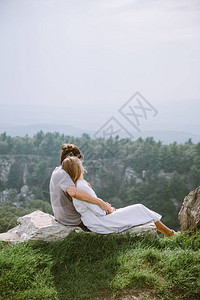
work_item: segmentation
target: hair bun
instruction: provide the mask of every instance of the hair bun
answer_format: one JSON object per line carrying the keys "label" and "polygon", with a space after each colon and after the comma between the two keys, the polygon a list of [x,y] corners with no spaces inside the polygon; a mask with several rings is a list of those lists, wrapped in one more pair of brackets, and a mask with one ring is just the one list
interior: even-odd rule
{"label": "hair bun", "polygon": [[62,165],[62,161],[68,156],[72,157],[73,156],[80,158],[82,158],[82,156],[81,152],[79,148],[73,144],[68,144],[66,143],[62,145],[61,150],[62,148],[61,155],[61,163]]}
{"label": "hair bun", "polygon": [[63,150],[67,149],[66,148],[66,145],[68,144],[63,144],[61,148]]}
{"label": "hair bun", "polygon": [[67,151],[65,150],[69,151],[73,149],[73,145],[69,144],[63,144],[61,148],[62,150]]}

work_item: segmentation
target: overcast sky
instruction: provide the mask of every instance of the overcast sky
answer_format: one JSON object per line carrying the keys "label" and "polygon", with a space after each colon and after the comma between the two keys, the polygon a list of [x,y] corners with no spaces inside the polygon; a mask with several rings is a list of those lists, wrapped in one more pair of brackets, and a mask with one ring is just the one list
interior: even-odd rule
{"label": "overcast sky", "polygon": [[0,102],[1,106],[6,104],[56,106],[64,107],[73,114],[76,107],[85,111],[90,109],[98,114],[98,110],[108,112],[115,111],[137,91],[138,91],[159,110],[168,105],[168,110],[177,110],[176,103],[188,103],[184,113],[188,114],[189,101],[200,107],[200,1],[190,0],[170,0],[166,1],[156,0],[31,0],[0,0]]}

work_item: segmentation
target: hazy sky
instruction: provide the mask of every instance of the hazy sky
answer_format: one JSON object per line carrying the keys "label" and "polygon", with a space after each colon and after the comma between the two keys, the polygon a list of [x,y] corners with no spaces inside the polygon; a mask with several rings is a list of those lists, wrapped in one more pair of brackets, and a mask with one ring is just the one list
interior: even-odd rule
{"label": "hazy sky", "polygon": [[89,109],[98,111],[116,111],[133,94],[138,91],[159,110],[161,104],[171,106],[171,110],[177,110],[176,105],[189,101],[185,111],[187,115],[190,101],[200,108],[200,1],[190,0],[156,0],[31,0],[0,0],[0,104],[18,104],[53,106],[62,106],[74,114],[76,107],[85,111]]}

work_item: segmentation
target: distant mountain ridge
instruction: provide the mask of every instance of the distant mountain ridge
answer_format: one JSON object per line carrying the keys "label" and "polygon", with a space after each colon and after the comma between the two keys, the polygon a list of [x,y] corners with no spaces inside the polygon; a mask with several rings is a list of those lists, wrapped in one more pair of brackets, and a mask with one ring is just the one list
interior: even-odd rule
{"label": "distant mountain ridge", "polygon": [[[42,130],[44,133],[51,132],[58,132],[61,134],[77,137],[81,137],[83,133],[86,133],[93,137],[96,131],[94,130],[86,130],[83,128],[77,128],[73,126],[64,124],[52,124],[35,124],[23,126],[22,125],[16,126],[0,124],[0,133],[6,132],[7,134],[13,136],[11,137],[18,136],[22,137],[26,135],[31,137],[38,132]],[[139,133],[134,133],[134,141],[140,137],[144,139],[148,137],[153,137],[155,141],[160,141],[164,144],[169,144],[175,142],[179,144],[184,143],[191,139],[193,143],[200,143],[200,135],[194,134],[190,132],[180,131],[176,131],[152,130],[147,131],[143,131]]]}
{"label": "distant mountain ridge", "polygon": [[5,132],[9,135],[13,136],[18,136],[22,137],[26,135],[32,136],[38,132],[42,130],[44,133],[51,132],[59,132],[59,133],[71,136],[76,136],[74,137],[80,136],[84,133],[88,133],[88,134],[92,133],[86,130],[74,127],[70,125],[62,124],[34,124],[22,126],[22,125],[15,126],[9,125],[8,126],[0,124],[0,133]]}

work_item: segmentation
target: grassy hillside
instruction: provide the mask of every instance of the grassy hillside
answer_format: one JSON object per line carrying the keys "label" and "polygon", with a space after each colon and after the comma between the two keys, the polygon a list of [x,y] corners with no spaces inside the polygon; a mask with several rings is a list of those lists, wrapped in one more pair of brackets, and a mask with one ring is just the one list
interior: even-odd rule
{"label": "grassy hillside", "polygon": [[199,232],[192,235],[187,232],[168,240],[162,237],[139,237],[127,235],[103,235],[83,233],[71,233],[63,242],[47,243],[27,243],[11,246],[2,247],[0,255],[0,299],[6,299],[85,299],[103,299],[103,297],[117,297],[123,294],[136,295],[143,295],[142,299],[178,299],[199,299],[200,287],[199,277],[200,271],[200,237]]}

